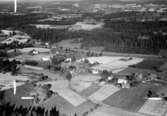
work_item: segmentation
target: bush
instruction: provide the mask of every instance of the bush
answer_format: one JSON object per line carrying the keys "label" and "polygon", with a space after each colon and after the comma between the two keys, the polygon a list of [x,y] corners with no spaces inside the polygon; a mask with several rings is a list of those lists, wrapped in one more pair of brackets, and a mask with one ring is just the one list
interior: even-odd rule
{"label": "bush", "polygon": [[28,65],[37,66],[38,64],[38,62],[36,61],[25,61],[25,64]]}

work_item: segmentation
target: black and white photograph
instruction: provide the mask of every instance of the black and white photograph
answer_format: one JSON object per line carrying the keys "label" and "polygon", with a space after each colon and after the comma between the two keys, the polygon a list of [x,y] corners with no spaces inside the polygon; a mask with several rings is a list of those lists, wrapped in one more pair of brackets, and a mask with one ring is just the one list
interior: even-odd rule
{"label": "black and white photograph", "polygon": [[167,0],[0,0],[0,116],[167,116]]}

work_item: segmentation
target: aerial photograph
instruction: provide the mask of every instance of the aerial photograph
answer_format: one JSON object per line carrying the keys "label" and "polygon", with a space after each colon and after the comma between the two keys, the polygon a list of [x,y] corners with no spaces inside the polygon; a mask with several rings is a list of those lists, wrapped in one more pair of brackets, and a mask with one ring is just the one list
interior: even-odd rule
{"label": "aerial photograph", "polygon": [[167,0],[0,0],[0,116],[167,116]]}

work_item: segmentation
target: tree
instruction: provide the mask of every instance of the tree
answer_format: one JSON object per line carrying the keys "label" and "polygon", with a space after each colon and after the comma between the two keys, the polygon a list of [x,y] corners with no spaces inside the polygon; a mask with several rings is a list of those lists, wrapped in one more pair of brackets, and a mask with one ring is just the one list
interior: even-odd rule
{"label": "tree", "polygon": [[159,51],[161,52],[159,54],[162,56],[160,57],[167,58],[167,50],[164,49]]}
{"label": "tree", "polygon": [[17,41],[13,41],[12,45],[14,46],[14,51],[16,52],[19,45],[19,42]]}
{"label": "tree", "polygon": [[74,56],[72,56],[71,60],[72,58],[72,62],[75,62],[76,61],[76,57]]}
{"label": "tree", "polygon": [[71,81],[72,77],[72,74],[69,72],[67,72],[66,77],[67,80]]}
{"label": "tree", "polygon": [[153,93],[150,89],[147,94],[147,97],[151,97]]}
{"label": "tree", "polygon": [[102,70],[104,71],[101,73],[102,78],[106,79],[107,78],[112,74],[108,71],[106,70]]}
{"label": "tree", "polygon": [[53,55],[52,62],[54,65],[58,65],[66,59],[64,58],[66,57],[62,56],[55,55],[54,57]]}
{"label": "tree", "polygon": [[100,51],[99,56],[103,56],[103,52],[101,52]]}

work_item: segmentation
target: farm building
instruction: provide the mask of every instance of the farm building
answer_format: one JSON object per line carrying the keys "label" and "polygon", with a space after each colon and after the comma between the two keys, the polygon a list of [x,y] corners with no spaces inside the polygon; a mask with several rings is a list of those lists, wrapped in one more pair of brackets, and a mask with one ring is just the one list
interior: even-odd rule
{"label": "farm building", "polygon": [[38,51],[34,49],[31,51],[30,52],[31,55],[35,55],[39,54],[39,51]]}
{"label": "farm building", "polygon": [[125,77],[120,78],[118,79],[117,84],[120,85],[121,88],[130,88],[130,81]]}

